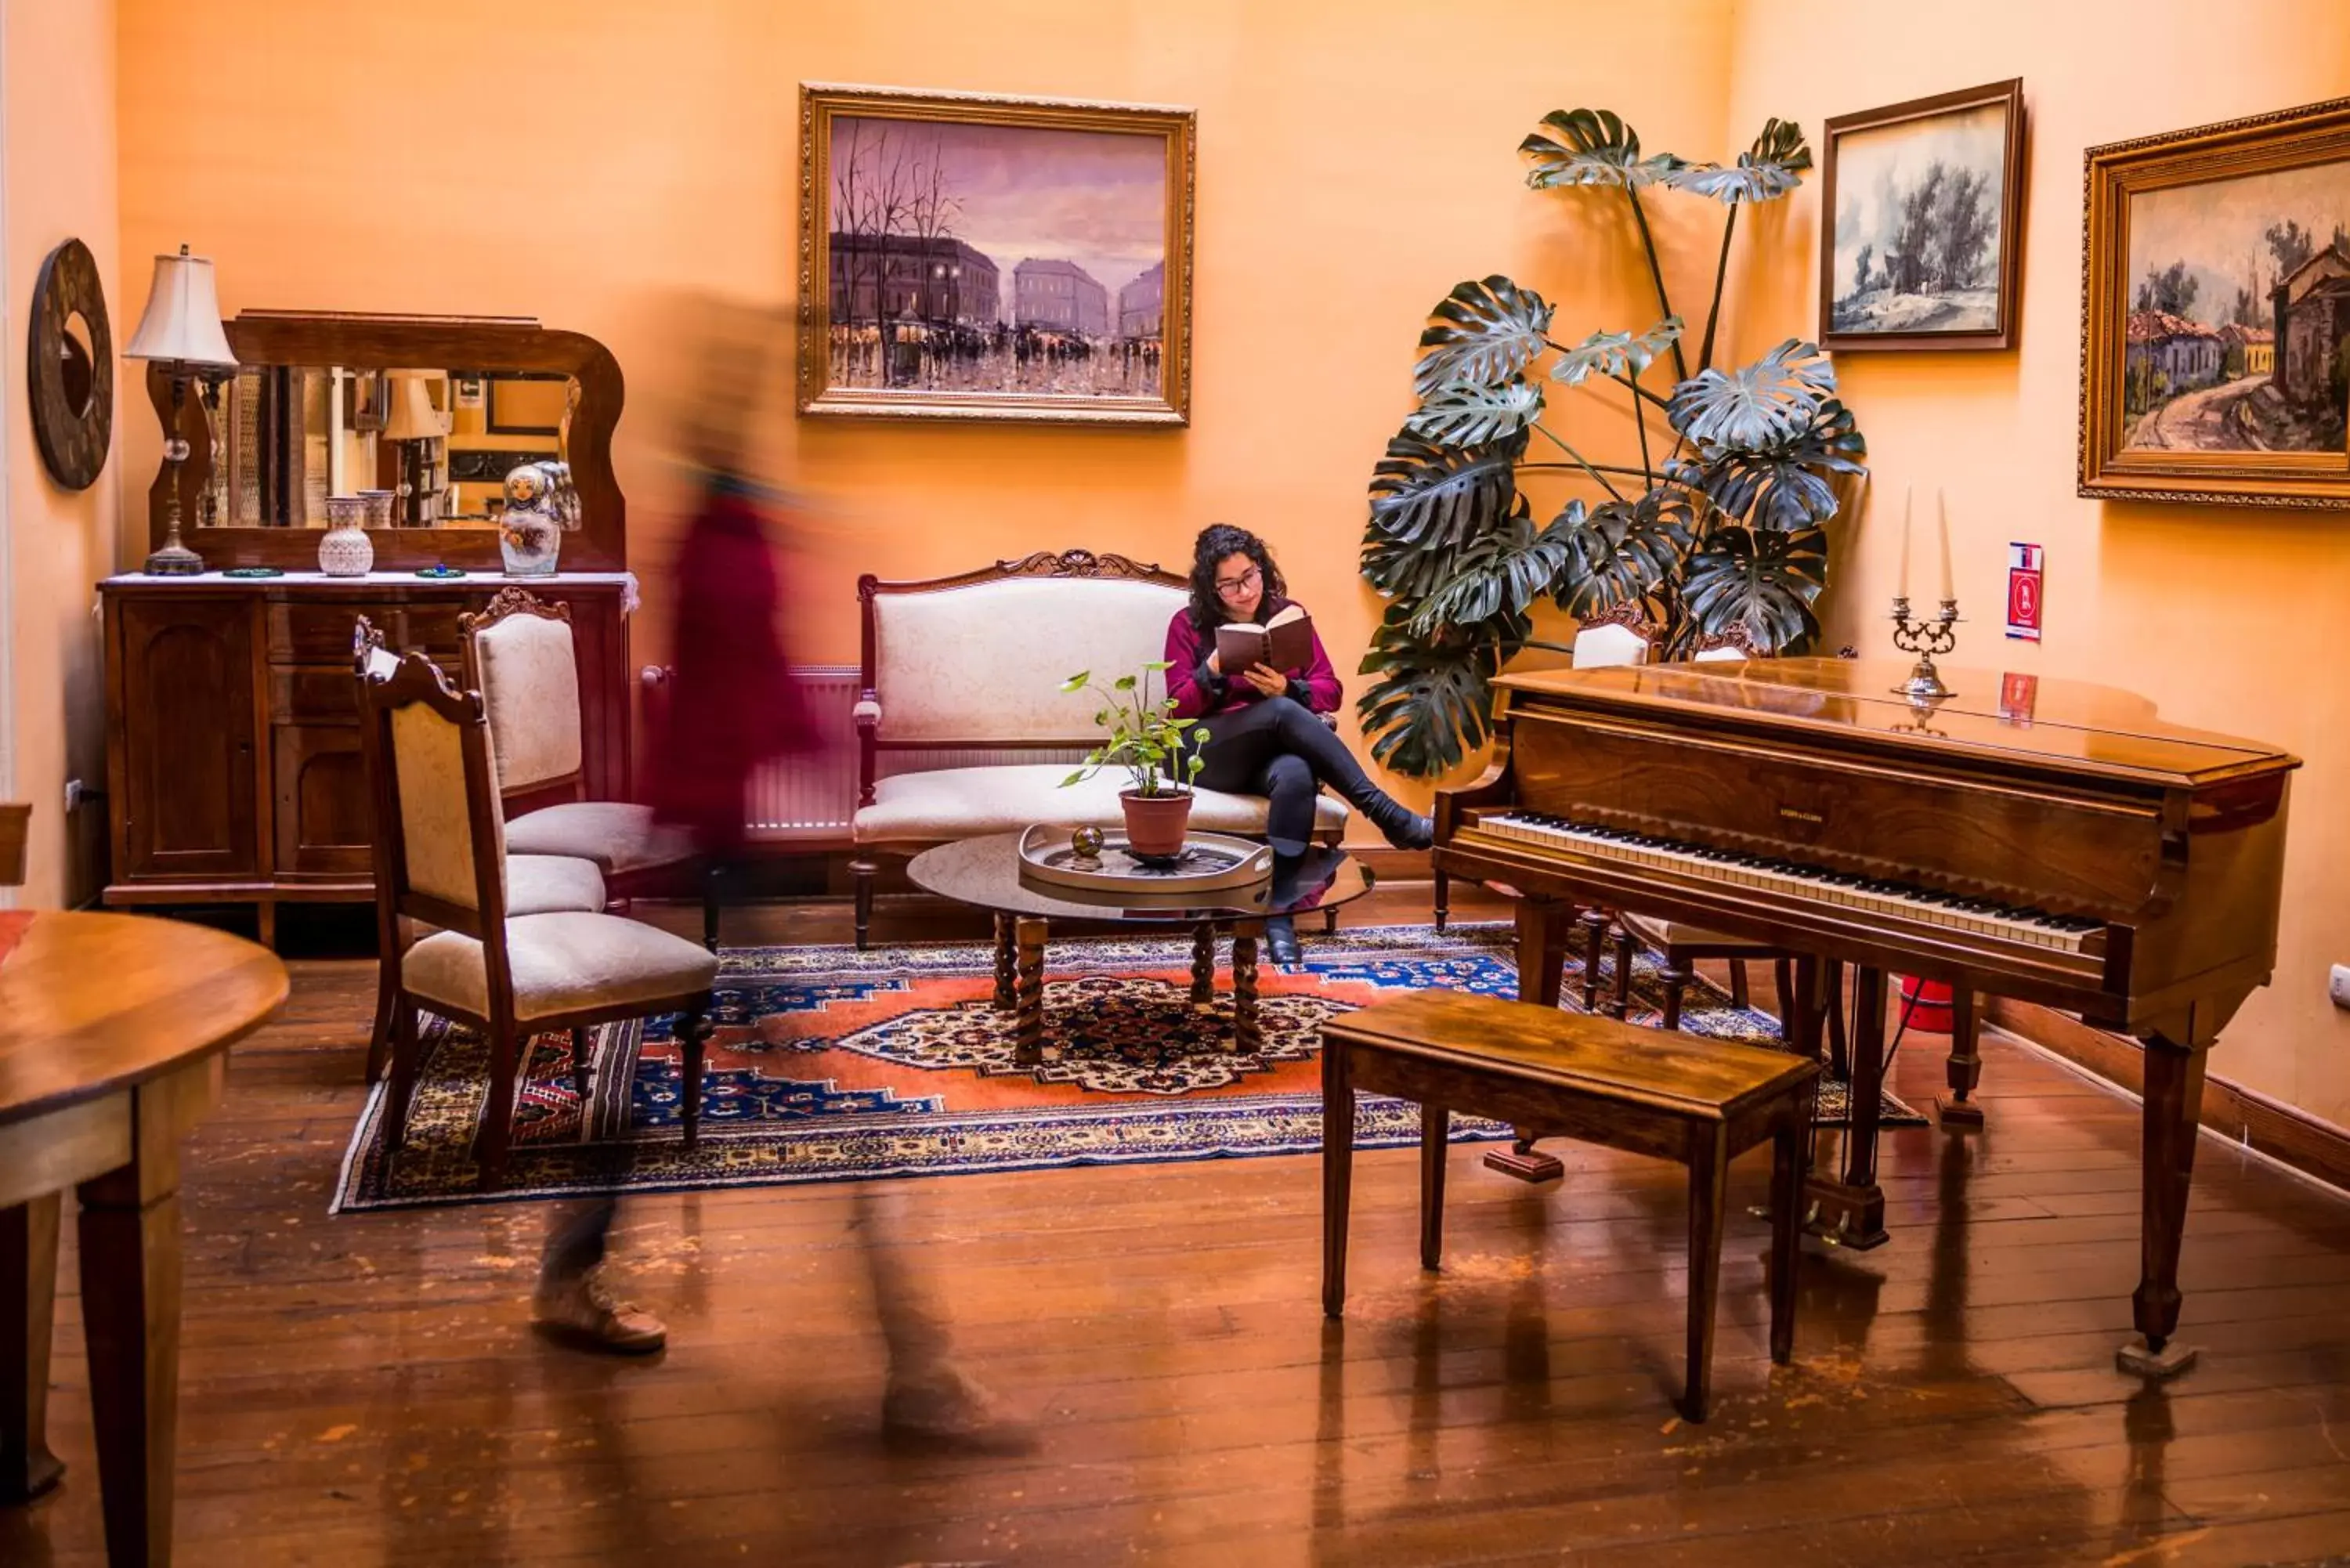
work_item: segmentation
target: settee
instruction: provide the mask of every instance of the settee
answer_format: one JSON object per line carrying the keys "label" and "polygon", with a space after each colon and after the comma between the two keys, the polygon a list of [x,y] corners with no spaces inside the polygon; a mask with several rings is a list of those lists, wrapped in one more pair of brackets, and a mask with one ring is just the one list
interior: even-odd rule
{"label": "settee", "polygon": [[[1082,670],[1110,679],[1162,658],[1167,625],[1188,597],[1185,578],[1118,555],[1047,551],[950,577],[914,581],[858,580],[861,619],[860,692],[853,715],[858,744],[858,801],[852,816],[856,940],[860,949],[868,943],[876,880],[884,857],[910,857],[929,846],[1046,822],[1113,826],[1122,823],[1123,770],[1106,769],[1078,785],[1060,787],[1077,761],[1104,737],[1094,722],[1098,698],[1061,691],[1063,680]],[[1190,823],[1204,831],[1262,836],[1268,808],[1264,797],[1199,790]],[[1343,836],[1348,808],[1326,792],[1317,797],[1315,837],[1335,846]]]}

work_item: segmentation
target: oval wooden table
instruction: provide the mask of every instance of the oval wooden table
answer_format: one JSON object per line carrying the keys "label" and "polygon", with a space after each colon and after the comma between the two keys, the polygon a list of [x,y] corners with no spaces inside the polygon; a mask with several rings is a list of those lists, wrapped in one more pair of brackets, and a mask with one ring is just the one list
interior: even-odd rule
{"label": "oval wooden table", "polygon": [[118,1568],[170,1562],[181,1275],[178,1148],[184,1134],[221,1096],[227,1047],[273,1016],[287,997],[287,971],[274,955],[254,943],[196,925],[136,916],[41,911],[0,927],[0,1501],[28,1499],[54,1485],[62,1469],[45,1445],[45,1413],[62,1191],[78,1188],[81,1287],[108,1560]]}

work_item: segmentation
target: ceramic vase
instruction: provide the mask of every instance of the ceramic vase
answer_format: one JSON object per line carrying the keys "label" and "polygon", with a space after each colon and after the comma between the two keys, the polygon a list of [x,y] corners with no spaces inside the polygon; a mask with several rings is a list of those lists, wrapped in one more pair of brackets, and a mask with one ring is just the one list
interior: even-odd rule
{"label": "ceramic vase", "polygon": [[328,497],[328,530],[320,542],[318,550],[319,568],[323,575],[332,577],[358,577],[366,576],[373,566],[374,547],[364,528],[368,503],[359,495]]}

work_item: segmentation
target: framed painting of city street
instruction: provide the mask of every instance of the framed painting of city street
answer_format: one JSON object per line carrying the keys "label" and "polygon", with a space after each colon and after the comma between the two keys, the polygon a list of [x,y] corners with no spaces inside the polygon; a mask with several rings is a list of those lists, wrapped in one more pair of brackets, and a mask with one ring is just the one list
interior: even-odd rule
{"label": "framed painting of city street", "polygon": [[2350,99],[2087,150],[2079,493],[2092,497],[2350,508],[2350,449],[2345,449],[2345,403],[2350,403]]}
{"label": "framed painting of city street", "polygon": [[1879,349],[2006,349],[2014,344],[2017,327],[2024,139],[2021,78],[1828,119],[1823,141],[1820,342],[1833,351]]}
{"label": "framed painting of city street", "polygon": [[803,414],[1180,425],[1189,422],[1194,113],[1187,109],[802,84],[798,407]]}

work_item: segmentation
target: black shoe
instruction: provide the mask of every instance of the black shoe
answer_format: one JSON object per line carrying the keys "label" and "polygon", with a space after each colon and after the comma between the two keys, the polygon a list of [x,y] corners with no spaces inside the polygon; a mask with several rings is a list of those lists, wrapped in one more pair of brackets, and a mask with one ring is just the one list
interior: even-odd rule
{"label": "black shoe", "polygon": [[1285,967],[1302,965],[1302,951],[1292,918],[1286,916],[1276,916],[1266,920],[1265,941],[1270,962]]}
{"label": "black shoe", "polygon": [[1379,830],[1392,846],[1406,850],[1421,850],[1432,847],[1434,836],[1432,817],[1409,811],[1388,794],[1367,785],[1367,797],[1354,802],[1368,822]]}

